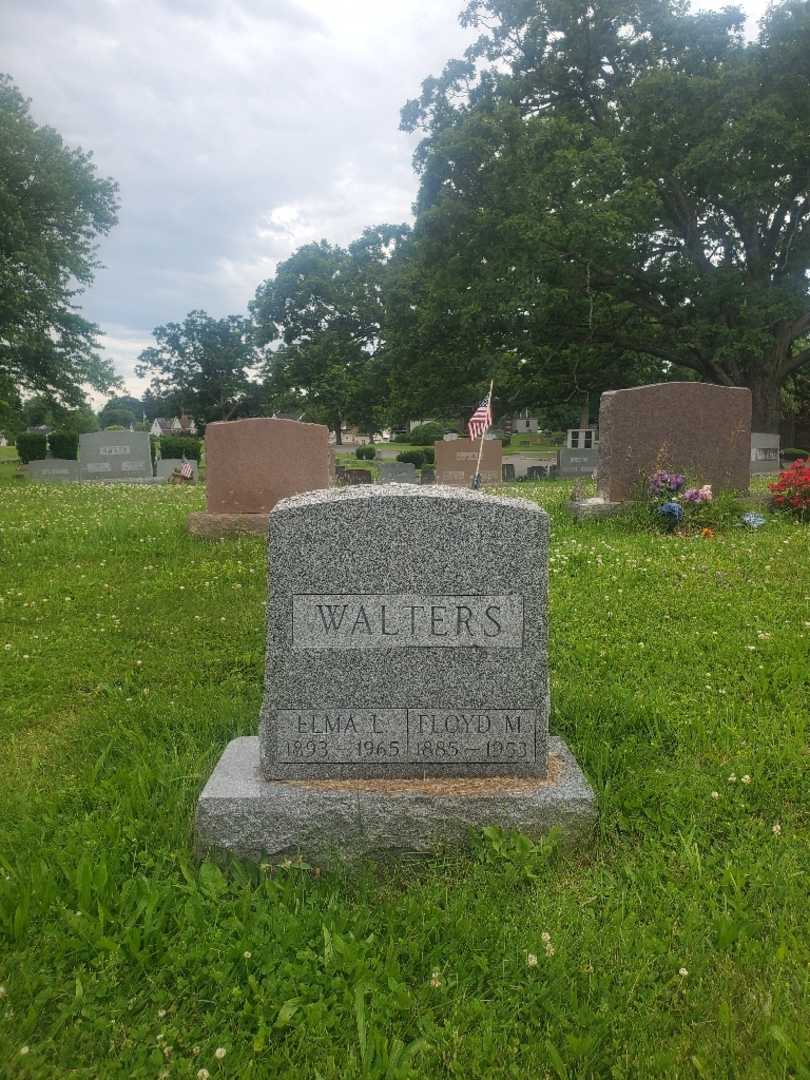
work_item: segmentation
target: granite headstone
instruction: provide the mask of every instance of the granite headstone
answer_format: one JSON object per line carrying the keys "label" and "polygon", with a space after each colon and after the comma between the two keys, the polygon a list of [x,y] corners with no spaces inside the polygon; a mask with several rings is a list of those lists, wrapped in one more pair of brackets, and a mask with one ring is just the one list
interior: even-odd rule
{"label": "granite headstone", "polygon": [[26,469],[31,479],[35,482],[78,482],[80,477],[78,461],[69,459],[47,458],[42,460],[32,460]]}
{"label": "granite headstone", "polygon": [[136,480],[152,479],[153,475],[149,434],[145,432],[115,431],[103,431],[81,434],[79,441],[79,471],[81,481]]}
{"label": "granite headstone", "polygon": [[[436,479],[437,484],[450,486],[469,487],[476,471],[480,448],[480,440],[474,440],[458,438],[450,441],[442,440],[434,443]],[[482,485],[490,486],[499,485],[502,481],[502,444],[499,440],[484,439],[480,471]]]}
{"label": "granite headstone", "polygon": [[380,482],[385,483],[404,483],[417,484],[420,482],[415,465],[412,463],[393,461],[385,461],[380,463],[379,467],[380,477]]}
{"label": "granite headstone", "polygon": [[251,857],[283,858],[298,854],[312,862],[396,852],[427,852],[438,843],[464,844],[472,828],[490,824],[538,835],[557,825],[570,836],[592,829],[595,796],[563,741],[548,735],[549,699],[547,649],[548,516],[534,503],[439,487],[378,485],[320,491],[282,501],[269,516],[268,544],[267,668],[259,737],[232,740],[199,799],[196,825],[197,851],[226,850]]}
{"label": "granite headstone", "polygon": [[[168,482],[175,472],[181,468],[184,463],[183,459],[162,458],[157,460],[156,465],[156,476],[160,481]],[[192,460],[185,463],[192,465],[192,479],[195,483],[198,478],[198,463]]]}
{"label": "granite headstone", "polygon": [[751,475],[758,475],[769,474],[779,472],[780,468],[780,435],[776,433],[751,433]]}
{"label": "granite headstone", "polygon": [[601,397],[599,425],[598,493],[605,502],[621,502],[634,497],[649,475],[659,468],[676,469],[687,474],[697,482],[711,484],[715,491],[746,491],[749,485],[751,446],[751,393],[749,389],[694,382],[672,382],[606,392]]}
{"label": "granite headstone", "polygon": [[328,430],[325,426],[275,418],[251,418],[236,421],[211,423],[207,426],[205,438],[207,512],[189,514],[189,531],[198,536],[214,538],[245,533],[265,533],[267,515],[280,499],[300,492],[328,488],[330,480]]}

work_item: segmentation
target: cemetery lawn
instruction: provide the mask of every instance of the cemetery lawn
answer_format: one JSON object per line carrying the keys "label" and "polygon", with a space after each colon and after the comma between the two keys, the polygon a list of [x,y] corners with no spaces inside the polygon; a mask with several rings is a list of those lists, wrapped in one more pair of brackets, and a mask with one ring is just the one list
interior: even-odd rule
{"label": "cemetery lawn", "polygon": [[601,822],[592,843],[577,851],[496,834],[477,838],[470,853],[446,852],[423,864],[316,874],[303,868],[195,865],[190,853],[194,800],[229,739],[256,731],[263,671],[264,546],[260,537],[205,544],[184,534],[185,514],[204,505],[201,488],[41,486],[10,480],[0,486],[0,1077],[71,1078],[242,1077],[271,1078],[810,1077],[810,548],[808,528],[771,516],[762,529],[722,528],[714,540],[670,538],[613,521],[573,526],[562,511],[570,483],[521,484],[509,491],[545,504],[552,515],[551,602],[552,730],[566,738],[598,792]]}

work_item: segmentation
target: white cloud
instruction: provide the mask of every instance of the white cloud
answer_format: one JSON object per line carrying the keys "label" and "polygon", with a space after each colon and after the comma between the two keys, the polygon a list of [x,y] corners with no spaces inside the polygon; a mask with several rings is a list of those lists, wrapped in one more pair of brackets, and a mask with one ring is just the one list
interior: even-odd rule
{"label": "white cloud", "polygon": [[[475,32],[462,30],[456,19],[463,0],[153,0],[5,0],[0,7],[3,66],[33,100],[34,117],[55,127],[69,143],[93,150],[100,171],[120,182],[120,223],[100,247],[104,268],[82,301],[85,313],[105,331],[104,347],[133,391],[143,388],[132,372],[135,355],[150,343],[151,329],[201,306],[215,316],[242,312],[259,282],[302,243],[323,238],[345,245],[373,223],[407,221],[418,184],[410,163],[416,139],[398,131],[400,106],[419,92],[422,80],[462,53]],[[748,10],[761,15],[761,0],[749,0]]]}

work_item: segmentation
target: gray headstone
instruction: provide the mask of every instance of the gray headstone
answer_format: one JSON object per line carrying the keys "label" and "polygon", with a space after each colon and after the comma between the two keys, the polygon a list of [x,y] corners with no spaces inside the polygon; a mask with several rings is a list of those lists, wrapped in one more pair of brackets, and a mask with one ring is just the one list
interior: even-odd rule
{"label": "gray headstone", "polygon": [[513,463],[506,463],[502,465],[502,478],[504,482],[510,482],[515,480],[515,467]]}
{"label": "gray headstone", "polygon": [[[157,479],[167,482],[176,470],[179,470],[184,463],[182,459],[176,459],[167,458],[156,461],[156,475]],[[196,461],[187,462],[192,466],[193,474],[192,480],[196,482],[198,478],[198,466]]]}
{"label": "gray headstone", "polygon": [[343,475],[343,482],[349,485],[372,484],[371,472],[367,469],[351,468],[346,468]]}
{"label": "gray headstone", "polygon": [[145,432],[113,431],[81,434],[79,454],[80,476],[83,481],[151,479],[153,475],[149,434]]}
{"label": "gray headstone", "polygon": [[435,483],[435,469],[431,467],[426,467],[421,470],[420,483],[423,485],[431,485]]}
{"label": "gray headstone", "polygon": [[767,433],[751,433],[751,475],[757,475],[775,473],[780,470],[780,435]]}
{"label": "gray headstone", "polygon": [[546,776],[547,761],[548,682],[547,665],[547,589],[548,517],[536,504],[463,490],[377,485],[361,490],[341,489],[314,492],[281,501],[269,516],[269,577],[267,670],[260,736],[265,777],[294,778]]}
{"label": "gray headstone", "polygon": [[79,482],[79,464],[77,460],[49,458],[48,459],[31,461],[26,469],[34,482]]}
{"label": "gray headstone", "polygon": [[581,476],[592,476],[597,468],[599,451],[597,447],[587,449],[583,448],[576,449],[561,447],[559,451],[559,475],[563,478]]}
{"label": "gray headstone", "polygon": [[400,462],[396,461],[390,462],[381,462],[379,466],[380,474],[380,481],[384,483],[404,483],[419,484],[419,479],[415,465],[411,463]]}

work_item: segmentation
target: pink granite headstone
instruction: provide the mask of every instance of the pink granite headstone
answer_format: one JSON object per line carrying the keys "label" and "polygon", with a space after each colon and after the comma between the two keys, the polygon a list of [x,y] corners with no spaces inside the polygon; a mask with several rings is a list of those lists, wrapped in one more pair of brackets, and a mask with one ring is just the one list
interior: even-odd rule
{"label": "pink granite headstone", "polygon": [[601,397],[599,423],[600,440],[597,485],[600,496],[610,502],[621,502],[635,497],[646,480],[657,468],[674,469],[701,483],[710,483],[715,491],[730,490],[747,491],[750,478],[752,396],[749,389],[694,382],[672,382],[606,392]]}

